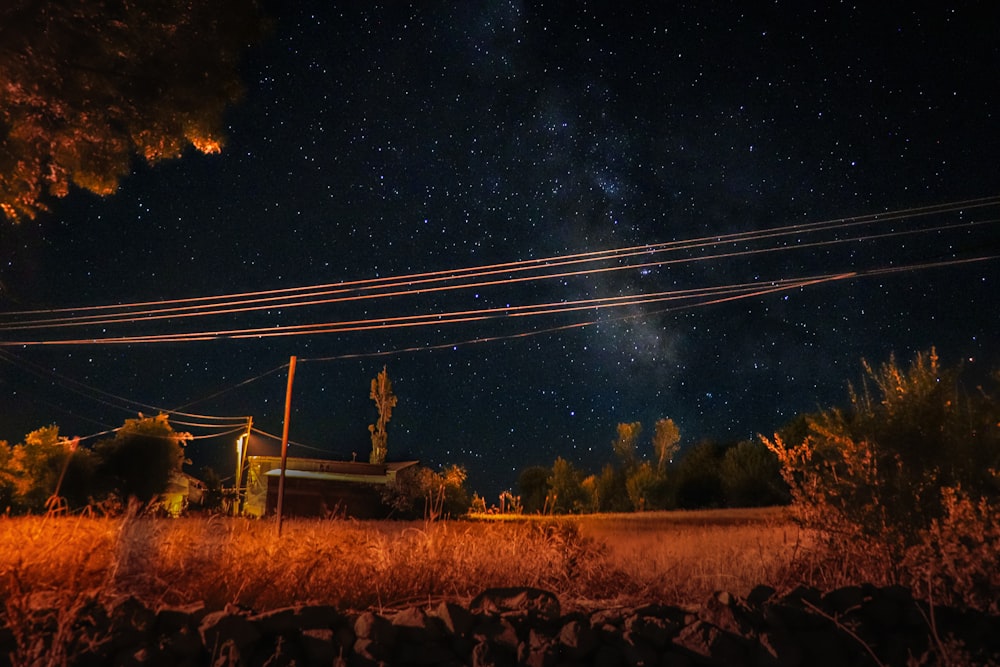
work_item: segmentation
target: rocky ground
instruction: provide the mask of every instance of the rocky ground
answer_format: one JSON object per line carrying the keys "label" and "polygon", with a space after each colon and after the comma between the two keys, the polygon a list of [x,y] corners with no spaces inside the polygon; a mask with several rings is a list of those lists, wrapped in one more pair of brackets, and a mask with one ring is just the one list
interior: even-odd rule
{"label": "rocky ground", "polygon": [[143,665],[323,665],[579,665],[811,665],[1000,664],[1000,618],[975,612],[936,608],[914,601],[908,589],[864,587],[842,588],[825,594],[804,587],[782,596],[761,586],[744,599],[718,592],[697,609],[655,605],[564,612],[556,594],[531,588],[490,589],[466,604],[443,602],[383,612],[344,612],[329,606],[305,606],[261,612],[232,608],[208,612],[199,606],[152,609],[131,597],[111,602],[89,601],[71,613],[33,602],[17,626],[0,628],[0,664]]}

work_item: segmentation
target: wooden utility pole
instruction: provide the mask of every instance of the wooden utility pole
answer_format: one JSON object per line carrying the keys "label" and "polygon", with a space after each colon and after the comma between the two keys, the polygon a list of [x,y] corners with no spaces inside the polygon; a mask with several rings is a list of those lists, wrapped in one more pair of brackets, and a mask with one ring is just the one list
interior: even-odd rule
{"label": "wooden utility pole", "polygon": [[233,503],[232,516],[238,516],[241,512],[241,495],[240,491],[242,480],[242,473],[247,455],[253,420],[252,416],[248,416],[246,431],[237,440],[236,474],[235,481],[235,498]]}
{"label": "wooden utility pole", "polygon": [[297,358],[293,354],[290,358],[288,379],[286,395],[282,441],[281,448],[281,461],[278,492],[277,509],[277,529],[279,538],[281,534],[283,515],[283,505],[287,458],[287,452],[291,401],[293,381]]}

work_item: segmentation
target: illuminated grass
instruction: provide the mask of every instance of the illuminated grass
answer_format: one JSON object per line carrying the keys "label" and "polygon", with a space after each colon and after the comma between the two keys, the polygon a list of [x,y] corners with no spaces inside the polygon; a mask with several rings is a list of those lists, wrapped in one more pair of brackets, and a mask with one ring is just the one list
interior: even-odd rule
{"label": "illuminated grass", "polygon": [[[91,596],[134,595],[147,603],[179,605],[202,601],[209,609],[232,603],[259,610],[305,603],[320,603],[355,609],[383,608],[442,599],[464,600],[493,586],[535,586],[557,592],[569,606],[609,600],[698,604],[716,589],[742,594],[758,584],[769,584],[780,590],[794,587],[793,571],[801,571],[804,537],[779,509],[519,519],[515,521],[385,522],[286,520],[280,539],[273,522],[219,517],[170,520],[130,516],[123,518],[0,518],[0,592],[7,600],[24,601],[42,596],[70,605]],[[8,601],[6,615],[18,612]]]}

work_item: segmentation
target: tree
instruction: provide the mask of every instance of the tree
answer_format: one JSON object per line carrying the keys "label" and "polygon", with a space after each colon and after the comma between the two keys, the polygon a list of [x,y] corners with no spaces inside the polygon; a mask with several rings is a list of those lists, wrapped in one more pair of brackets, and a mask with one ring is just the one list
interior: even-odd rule
{"label": "tree", "polygon": [[518,478],[518,490],[522,500],[523,511],[530,514],[546,511],[546,500],[550,492],[549,481],[551,470],[544,466],[530,466],[522,471]]}
{"label": "tree", "polygon": [[602,468],[601,473],[595,478],[593,507],[597,512],[628,512],[631,508],[631,502],[628,495],[626,473],[609,463]]}
{"label": "tree", "polygon": [[370,463],[381,464],[385,462],[387,451],[387,423],[390,421],[392,410],[397,404],[397,398],[392,391],[392,384],[387,375],[387,368],[384,366],[382,371],[371,381],[370,398],[375,402],[378,413],[378,419],[375,424],[371,424],[368,428],[371,434],[372,450],[370,457]]}
{"label": "tree", "polygon": [[86,504],[92,492],[94,462],[90,452],[77,446],[77,441],[60,437],[58,426],[53,425],[34,430],[26,436],[23,442],[6,451],[6,463],[0,476],[0,486],[6,491],[8,505],[15,511],[42,511],[46,509],[49,499],[56,495],[70,508],[80,507]]}
{"label": "tree", "polygon": [[148,503],[165,490],[172,472],[179,471],[184,461],[184,447],[192,437],[189,433],[175,432],[169,423],[167,415],[161,414],[155,417],[140,417],[136,419],[128,419],[117,431],[113,438],[98,443],[95,448],[99,461],[98,473],[107,493],[114,493],[123,499],[135,498],[144,503]]}
{"label": "tree", "polygon": [[719,471],[722,455],[720,446],[710,441],[702,441],[686,451],[678,463],[675,478],[677,507],[684,509],[691,509],[720,506],[723,501],[722,481]]}
{"label": "tree", "polygon": [[578,513],[584,511],[586,498],[582,487],[583,475],[572,463],[559,456],[555,461],[548,482],[550,490],[547,505],[555,513]]}
{"label": "tree", "polygon": [[657,459],[657,472],[661,475],[665,474],[667,464],[671,461],[679,450],[680,433],[676,424],[669,418],[661,418],[655,424],[653,440],[654,451]]}
{"label": "tree", "polygon": [[222,131],[225,108],[240,97],[242,89],[238,73],[239,59],[248,45],[262,37],[265,25],[255,0],[120,2],[110,0],[38,3],[31,0],[6,0],[0,7],[0,163],[0,210],[10,219],[31,218],[47,208],[44,199],[66,196],[72,184],[101,195],[111,194],[130,169],[134,154],[151,163],[179,156],[189,144],[204,153],[218,152],[225,140]]}
{"label": "tree", "polygon": [[626,480],[626,488],[633,511],[642,511],[654,509],[652,500],[661,477],[649,462],[643,462],[632,469],[628,474]]}
{"label": "tree", "polygon": [[635,466],[637,462],[637,444],[642,431],[642,426],[640,422],[634,422],[630,423],[619,423],[617,426],[617,439],[612,443],[614,452],[627,470]]}
{"label": "tree", "polygon": [[787,504],[790,499],[787,486],[781,476],[781,468],[777,458],[760,440],[745,440],[726,450],[721,462],[720,475],[727,506],[735,507],[752,507],[782,504]]}

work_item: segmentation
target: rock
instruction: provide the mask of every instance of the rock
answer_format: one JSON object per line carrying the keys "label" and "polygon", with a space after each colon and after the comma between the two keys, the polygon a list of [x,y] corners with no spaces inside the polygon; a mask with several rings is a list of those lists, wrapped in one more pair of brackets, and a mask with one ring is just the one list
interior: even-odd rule
{"label": "rock", "polygon": [[753,612],[740,600],[726,592],[715,592],[702,607],[698,615],[699,619],[732,634],[748,637],[755,635],[759,628],[763,623],[763,618]]}
{"label": "rock", "polygon": [[257,628],[249,619],[245,612],[234,612],[230,609],[208,614],[203,618],[199,627],[199,631],[204,647],[213,657],[224,654],[229,655],[237,660],[242,656],[248,655],[251,648],[261,639],[261,635]]}
{"label": "rock", "polygon": [[392,625],[396,628],[398,638],[413,643],[421,643],[440,640],[444,635],[444,624],[440,619],[428,616],[420,607],[410,607],[398,612],[391,620]]}
{"label": "rock", "polygon": [[776,589],[770,586],[764,585],[758,585],[753,588],[747,596],[746,603],[751,609],[760,610],[765,604],[771,600],[776,593]]}
{"label": "rock", "polygon": [[561,607],[558,599],[553,593],[535,588],[527,587],[489,588],[476,597],[470,605],[470,611],[474,613],[496,614],[515,613],[522,614],[532,618],[540,618],[546,620],[557,620],[561,614]]}
{"label": "rock", "polygon": [[342,653],[341,647],[336,643],[334,630],[330,629],[311,628],[303,630],[301,640],[302,650],[308,664],[315,665],[321,664],[330,666]]}
{"label": "rock", "polygon": [[392,650],[391,646],[379,643],[367,638],[359,637],[355,642],[353,648],[355,654],[363,660],[373,663],[386,663],[392,659]]}
{"label": "rock", "polygon": [[134,597],[129,597],[113,607],[110,612],[108,621],[110,626],[109,633],[112,638],[112,645],[114,649],[126,649],[140,646],[151,641],[156,622],[156,614]]}
{"label": "rock", "polygon": [[516,655],[520,641],[515,628],[508,618],[491,618],[487,617],[475,626],[472,632],[473,638],[479,643],[485,642],[510,654]]}
{"label": "rock", "polygon": [[670,643],[674,636],[680,631],[681,627],[664,619],[653,616],[631,616],[626,619],[625,626],[625,640],[630,642],[633,638],[637,638],[652,645],[656,650],[661,650]]}
{"label": "rock", "polygon": [[493,645],[486,641],[481,641],[472,648],[470,664],[474,667],[512,667],[517,664],[516,654],[511,654],[503,650],[499,650]]}
{"label": "rock", "polygon": [[372,612],[364,612],[356,620],[354,626],[354,630],[356,637],[360,640],[370,640],[382,645],[391,646],[395,641],[397,630],[389,620]]}
{"label": "rock", "polygon": [[738,665],[751,664],[752,653],[748,641],[740,636],[732,634],[704,621],[697,621],[682,629],[678,635],[673,639],[674,644],[704,658],[708,658],[721,664]]}
{"label": "rock", "polygon": [[531,628],[528,640],[519,647],[519,663],[533,667],[555,667],[559,656],[559,644],[552,638]]}
{"label": "rock", "polygon": [[442,601],[434,611],[434,615],[442,621],[447,631],[453,635],[464,637],[470,632],[475,622],[475,618],[469,610],[457,604]]}
{"label": "rock", "polygon": [[579,660],[591,654],[597,646],[596,636],[589,623],[576,619],[572,619],[563,625],[558,634],[558,642],[563,647],[563,651],[570,659]]}

